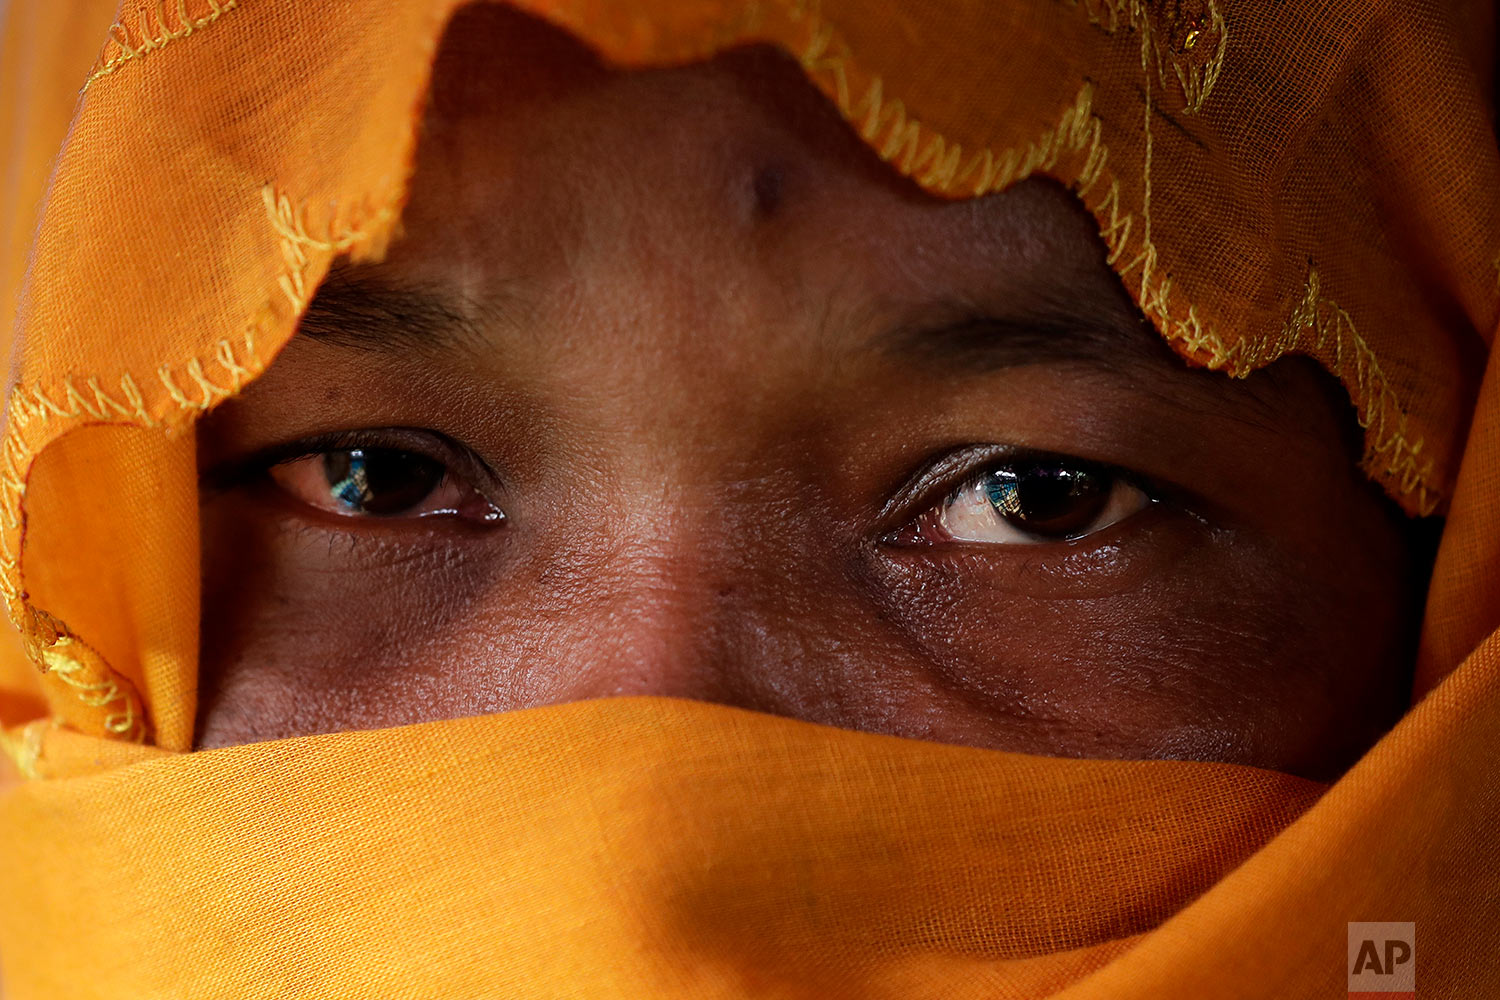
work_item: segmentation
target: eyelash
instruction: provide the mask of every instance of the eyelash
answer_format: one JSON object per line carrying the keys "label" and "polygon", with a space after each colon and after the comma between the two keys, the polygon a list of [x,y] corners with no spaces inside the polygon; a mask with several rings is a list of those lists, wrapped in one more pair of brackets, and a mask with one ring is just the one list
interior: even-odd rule
{"label": "eyelash", "polygon": [[[982,444],[947,450],[921,467],[885,506],[878,521],[884,526],[880,534],[881,544],[901,547],[936,544],[933,539],[924,536],[918,525],[962,491],[1001,469],[1049,464],[1088,472],[1139,491],[1149,509],[1159,504],[1180,500],[1173,488],[1125,468],[1061,453],[990,444]],[[1086,537],[1092,532],[1069,538],[1040,538],[1038,542],[1068,543]],[[941,543],[964,545],[963,539]]]}
{"label": "eyelash", "polygon": [[[882,544],[901,546],[947,544],[990,546],[1073,542],[1128,519],[1164,498],[1165,491],[1131,471],[1062,454],[994,445],[977,445],[946,451],[919,470],[886,506],[878,520],[885,527],[877,533]],[[299,498],[294,501],[339,517],[361,520],[409,520],[434,514],[498,524],[506,515],[492,497],[502,480],[472,449],[437,432],[412,427],[331,432],[276,446],[204,473],[204,492],[213,493],[244,486],[289,492],[275,472],[305,460],[340,454],[390,452],[404,453],[441,466],[441,479],[431,487],[433,493],[450,482],[471,489],[492,512],[475,518],[444,509],[385,517],[375,512],[334,512]],[[994,511],[1015,537],[1004,541],[955,536],[948,526],[948,513],[962,492],[975,493],[986,478],[1005,480],[1001,470],[1066,469],[1109,485],[1105,502],[1115,506],[1115,489],[1121,485],[1139,495],[1142,504],[1095,528],[1072,535],[1027,531],[1022,518]],[[1012,471],[1013,490],[1021,490],[1022,477]]]}
{"label": "eyelash", "polygon": [[442,465],[444,482],[454,477],[470,486],[493,505],[501,479],[494,469],[470,448],[438,432],[423,428],[394,428],[339,431],[316,435],[264,449],[245,458],[231,461],[207,470],[201,477],[203,491],[210,496],[242,488],[280,489],[272,479],[273,469],[298,461],[343,452],[384,450],[408,453]]}

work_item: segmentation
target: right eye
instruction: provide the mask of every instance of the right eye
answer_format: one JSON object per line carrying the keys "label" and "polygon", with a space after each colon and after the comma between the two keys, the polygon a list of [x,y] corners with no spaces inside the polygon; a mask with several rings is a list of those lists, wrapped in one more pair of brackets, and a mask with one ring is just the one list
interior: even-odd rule
{"label": "right eye", "polygon": [[1036,544],[1048,541],[1078,539],[1101,530],[1146,508],[1152,501],[1140,488],[1109,472],[1068,460],[1010,463],[996,467],[965,484],[945,501],[936,514],[942,532],[953,540],[997,544]]}
{"label": "right eye", "polygon": [[1028,458],[1001,462],[970,476],[940,502],[891,537],[898,545],[970,543],[993,545],[1031,545],[1079,540],[1138,514],[1153,503],[1153,498],[1122,475],[1096,464],[1063,456]]}
{"label": "right eye", "polygon": [[390,447],[351,447],[325,450],[274,464],[269,470],[270,479],[286,494],[313,508],[346,517],[377,518],[457,517],[483,523],[496,523],[505,515],[475,488],[453,472],[440,460],[414,452]]}

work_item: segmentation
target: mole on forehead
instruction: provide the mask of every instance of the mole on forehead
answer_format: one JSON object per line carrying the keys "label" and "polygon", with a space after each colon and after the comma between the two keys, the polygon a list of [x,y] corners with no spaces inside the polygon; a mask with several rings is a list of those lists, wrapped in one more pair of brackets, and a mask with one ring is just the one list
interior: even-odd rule
{"label": "mole on forehead", "polygon": [[[1069,192],[1041,178],[999,194],[962,203],[929,196],[876,157],[782,53],[744,49],[695,66],[627,73],[607,70],[589,84],[593,97],[559,105],[539,86],[529,128],[553,129],[561,140],[534,145],[525,165],[525,198],[520,183],[475,189],[473,167],[487,159],[467,160],[458,198],[443,170],[414,178],[411,236],[422,249],[404,263],[400,244],[384,269],[334,274],[309,311],[302,332],[325,342],[367,350],[469,356],[514,348],[509,336],[547,308],[552,256],[573,260],[577,246],[612,246],[619,234],[590,229],[617,217],[608,202],[633,199],[632,227],[654,227],[647,242],[670,248],[673,224],[697,227],[698,243],[723,251],[720,268],[756,267],[754,229],[780,228],[775,265],[817,285],[813,267],[838,270],[841,289],[853,299],[838,308],[875,322],[833,321],[841,351],[867,347],[939,370],[976,373],[1022,364],[1076,361],[1109,366],[1146,361],[1181,366],[1144,325],[1107,263],[1096,225]],[[587,155],[600,135],[584,120],[615,107],[597,125],[616,137],[633,135],[640,107],[596,97],[613,90],[651,96],[652,115],[684,105],[680,118],[654,123],[674,138],[677,180],[702,190],[664,189],[652,148],[622,149],[609,159]],[[517,263],[530,269],[535,310],[507,297],[505,276]],[[475,284],[445,280],[444,259],[483,270],[484,301],[460,293]],[[493,143],[495,130],[470,127],[447,141]],[[475,92],[460,84],[447,94],[460,104]],[[515,236],[497,239],[496,216],[503,217]],[[707,145],[715,155],[687,156],[687,147]],[[408,265],[421,283],[398,280]]]}

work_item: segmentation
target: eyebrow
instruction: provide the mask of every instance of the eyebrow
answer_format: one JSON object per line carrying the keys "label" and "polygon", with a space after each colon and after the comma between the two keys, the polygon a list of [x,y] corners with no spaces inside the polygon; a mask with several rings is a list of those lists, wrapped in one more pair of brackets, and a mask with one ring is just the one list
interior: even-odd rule
{"label": "eyebrow", "polygon": [[[1031,364],[1082,363],[1109,368],[1168,352],[1154,335],[1146,336],[1142,318],[1132,309],[1089,290],[1065,300],[1053,299],[996,309],[955,301],[928,304],[912,312],[912,318],[876,333],[864,346],[899,360],[940,371],[978,375]],[[503,304],[483,302],[453,291],[420,284],[400,284],[336,269],[319,289],[299,324],[298,333],[330,345],[389,355],[432,354],[474,355],[493,349],[485,328],[494,322],[513,319]]]}
{"label": "eyebrow", "polygon": [[1096,302],[1087,294],[1073,302],[1045,301],[996,310],[950,304],[927,310],[924,316],[879,334],[872,343],[877,349],[900,359],[941,370],[980,375],[1006,368],[1049,363],[1081,363],[1112,368],[1128,362],[1143,361],[1161,353],[1159,340],[1146,334],[1142,317],[1111,302]]}
{"label": "eyebrow", "polygon": [[501,310],[462,294],[418,284],[397,284],[335,269],[320,287],[301,319],[297,333],[327,344],[380,354],[437,353],[467,353],[483,349],[486,342],[485,327]]}

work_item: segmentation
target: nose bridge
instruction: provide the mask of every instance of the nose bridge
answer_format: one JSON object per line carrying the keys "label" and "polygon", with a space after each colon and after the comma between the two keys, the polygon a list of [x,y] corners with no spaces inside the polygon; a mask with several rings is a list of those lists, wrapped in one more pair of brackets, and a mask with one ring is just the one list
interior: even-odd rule
{"label": "nose bridge", "polygon": [[585,314],[562,316],[560,326],[586,329],[590,335],[570,340],[566,374],[612,388],[610,393],[588,403],[613,427],[643,428],[665,441],[711,443],[722,430],[753,421],[767,398],[778,395],[785,379],[768,357],[802,357],[809,297],[800,274],[793,281],[784,262],[758,251],[767,239],[741,205],[753,187],[753,171],[740,150],[745,144],[734,127],[709,114],[701,121],[673,123],[657,148],[647,150],[629,170],[638,178],[653,178],[640,198],[620,199],[616,182],[592,192],[590,238],[575,250],[577,273],[588,275],[587,294],[576,304]]}
{"label": "nose bridge", "polygon": [[608,529],[612,538],[583,611],[577,641],[588,647],[576,697],[630,694],[678,696],[713,701],[728,700],[735,670],[742,668],[719,640],[732,629],[734,579],[725,557],[728,525],[703,487],[669,487],[658,484],[654,490],[635,492],[620,523]]}

